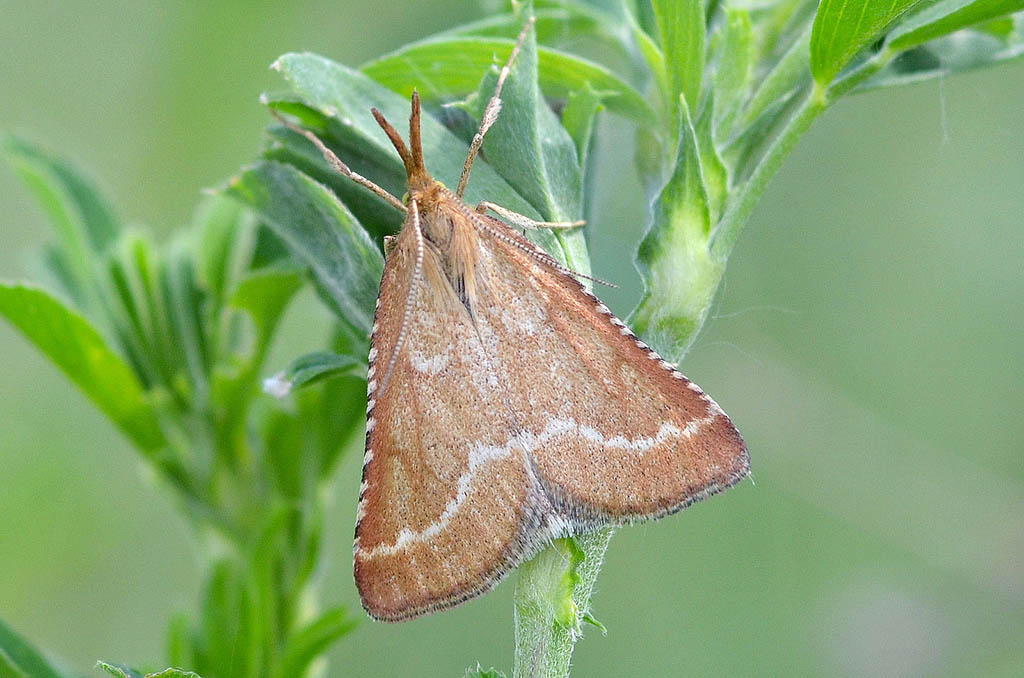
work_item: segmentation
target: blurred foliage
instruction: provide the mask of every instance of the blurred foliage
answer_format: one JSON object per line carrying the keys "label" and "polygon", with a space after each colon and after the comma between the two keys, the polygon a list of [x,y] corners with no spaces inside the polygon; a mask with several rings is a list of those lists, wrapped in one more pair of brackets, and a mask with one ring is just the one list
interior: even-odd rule
{"label": "blurred foliage", "polygon": [[[340,181],[302,137],[275,125],[263,157],[203,202],[192,225],[160,247],[122,221],[100,192],[70,164],[20,137],[5,137],[5,154],[34,191],[56,227],[57,240],[41,257],[47,288],[17,282],[0,286],[0,310],[124,432],[191,520],[208,574],[199,619],[178,618],[170,625],[168,663],[196,670],[207,678],[232,675],[303,676],[333,641],[351,631],[354,622],[340,606],[321,612],[316,574],[320,560],[327,484],[362,416],[366,338],[382,262],[379,236],[394,231],[401,220],[388,205]],[[527,214],[562,220],[592,213],[591,140],[598,111],[604,110],[637,125],[637,173],[650,201],[652,220],[638,250],[645,291],[630,323],[671,360],[680,360],[705,322],[740,230],[783,160],[816,118],[843,94],[928,78],[1016,57],[1022,52],[1020,1],[993,0],[886,3],[875,0],[804,1],[710,3],[681,0],[627,8],[606,3],[538,2],[536,39],[531,35],[508,88],[501,122],[485,143],[485,154],[508,162],[476,165],[467,201],[485,198]],[[402,170],[366,111],[376,105],[393,121],[406,116],[408,91],[419,86],[435,117],[424,120],[424,145],[432,173],[452,186],[465,156],[466,140],[494,83],[493,65],[505,59],[523,19],[506,12],[400,48],[355,70],[311,54],[287,54],[275,63],[291,91],[265,96],[268,106],[299,119],[360,172],[401,196]],[[260,396],[276,331],[291,299],[308,282],[334,315],[329,340],[267,382],[266,389],[291,398],[278,404]],[[578,622],[550,624],[567,665],[594,583],[575,574],[587,558],[572,545],[548,575],[558,592],[547,600],[556,621],[569,609]],[[12,675],[59,672],[4,625],[0,629],[0,667]],[[579,270],[589,270],[586,244],[580,232],[530,234],[555,256]],[[584,41],[608,63],[573,52]],[[103,664],[113,675],[137,675],[132,669]]]}

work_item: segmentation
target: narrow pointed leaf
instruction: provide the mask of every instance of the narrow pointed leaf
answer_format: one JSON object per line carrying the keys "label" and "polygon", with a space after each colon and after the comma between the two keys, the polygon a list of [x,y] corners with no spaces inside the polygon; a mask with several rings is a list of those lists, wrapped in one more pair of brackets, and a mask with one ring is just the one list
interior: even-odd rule
{"label": "narrow pointed leaf", "polygon": [[33,189],[48,212],[68,246],[69,251],[81,248],[90,252],[103,253],[116,238],[122,227],[116,212],[90,180],[69,163],[26,139],[13,136],[0,137],[0,145],[9,161]]}
{"label": "narrow pointed leaf", "polygon": [[361,429],[365,421],[365,409],[362,405],[366,395],[366,385],[365,372],[360,368],[358,377],[354,375],[331,379],[321,384],[319,397],[304,400],[305,391],[299,393],[300,414],[314,432],[314,438],[319,442],[320,456],[319,466],[321,479],[326,478],[335,467],[343,452],[354,447],[346,444],[356,429]]}
{"label": "narrow pointed leaf", "polygon": [[51,220],[57,234],[57,245],[47,259],[66,296],[106,332],[108,319],[104,311],[102,285],[98,263],[118,237],[123,226],[114,210],[90,180],[71,164],[30,141],[14,136],[0,134],[0,150],[34,193]]}
{"label": "narrow pointed leaf", "polygon": [[0,678],[28,678],[28,674],[19,667],[8,655],[3,649],[0,649]]}
{"label": "narrow pointed leaf", "polygon": [[325,379],[354,373],[358,367],[365,367],[365,363],[353,357],[327,352],[315,352],[298,357],[287,368],[264,381],[264,391],[277,398],[281,398],[298,389]]}
{"label": "narrow pointed leaf", "polygon": [[[318,182],[329,187],[367,230],[375,242],[382,242],[384,236],[396,233],[403,223],[404,215],[381,198],[338,173],[328,166],[320,153],[302,136],[283,126],[275,126],[268,129],[268,135],[279,142],[264,152],[265,159],[292,165]],[[306,127],[314,130],[323,141],[356,172],[364,176],[373,177],[375,182],[394,193],[403,192],[404,175],[400,166],[389,165],[386,170],[381,170],[380,163],[361,163],[330,131],[336,128],[345,129],[339,125],[329,125],[325,116],[320,116],[324,122],[319,129],[304,122]],[[384,177],[385,174],[394,174],[393,180]]]}
{"label": "narrow pointed leaf", "polygon": [[740,127],[748,128],[767,112],[779,106],[791,97],[810,76],[809,52],[808,51],[811,38],[811,31],[805,31],[786,52],[763,79],[745,106],[742,114]]}
{"label": "narrow pointed leaf", "polygon": [[267,348],[280,319],[289,302],[302,285],[301,270],[286,266],[264,268],[249,272],[239,282],[232,294],[230,301],[232,307],[246,311],[254,323],[256,334],[256,345],[253,353],[261,355]]}
{"label": "narrow pointed leaf", "polygon": [[[621,19],[610,12],[588,4],[571,0],[535,2],[535,14],[536,20],[534,28],[539,43],[545,45],[557,45],[566,38],[574,44],[585,41],[589,45],[597,45],[627,61],[632,58],[633,47],[629,32],[621,30],[622,26]],[[434,37],[467,36],[515,39],[524,24],[514,13],[505,13],[459,26]]]}
{"label": "narrow pointed leaf", "polygon": [[311,662],[320,654],[327,650],[336,640],[352,631],[357,624],[347,613],[344,608],[338,607],[323,614],[316,620],[301,630],[290,639],[284,653],[281,670],[278,675],[282,678],[303,675]]}
{"label": "narrow pointed leaf", "polygon": [[598,112],[604,109],[602,94],[592,89],[588,84],[582,89],[570,93],[562,113],[562,124],[575,144],[577,157],[581,171],[585,176],[588,156]]}
{"label": "narrow pointed leaf", "polygon": [[[452,37],[448,38],[433,38],[407,46],[364,65],[361,71],[389,88],[406,95],[416,86],[429,101],[459,97],[475,90],[481,74],[492,65],[506,60],[514,44],[512,40],[471,37]],[[570,54],[547,48],[539,48],[538,53],[540,85],[549,96],[564,97],[588,83],[596,90],[609,93],[605,101],[609,111],[642,123],[651,123],[657,118],[653,110],[641,94],[605,67]]]}
{"label": "narrow pointed leaf", "polygon": [[714,137],[713,122],[718,103],[715,92],[710,92],[707,98],[705,109],[697,123],[695,129],[708,208],[710,223],[715,225],[723,209],[728,193],[729,173],[717,149]]}
{"label": "narrow pointed leaf", "polygon": [[719,36],[722,41],[722,49],[718,64],[714,74],[714,91],[716,104],[714,113],[713,128],[715,139],[721,139],[727,136],[748,89],[753,63],[753,40],[752,27],[749,14],[746,10],[726,7],[725,28]]}
{"label": "narrow pointed leaf", "polygon": [[12,629],[2,620],[0,620],[0,676],[15,678],[19,676],[28,676],[32,678],[61,678],[61,674],[46,660],[42,654]]}
{"label": "narrow pointed leaf", "polygon": [[708,246],[710,215],[696,132],[683,101],[676,168],[652,206],[652,222],[638,249],[637,260],[645,285],[644,295],[630,317],[630,326],[669,361],[679,361],[700,328],[716,290],[721,271],[720,265],[711,258]]}
{"label": "narrow pointed leaf", "polygon": [[1007,41],[998,40],[989,35],[969,30],[963,30],[931,41],[902,53],[883,69],[858,85],[854,92],[865,91],[882,87],[898,86],[971,70],[1024,57],[1024,38],[1018,29]]}
{"label": "narrow pointed leaf", "polygon": [[[275,66],[304,100],[315,109],[334,118],[338,123],[348,128],[353,138],[359,138],[368,151],[379,157],[390,158],[395,167],[402,166],[392,146],[370,112],[371,106],[379,109],[398,129],[402,129],[411,112],[409,99],[393,92],[363,74],[319,56],[310,54],[287,54],[278,59]],[[456,185],[468,150],[468,146],[429,114],[422,117],[422,140],[427,167],[436,178],[452,188]],[[473,168],[473,179],[465,197],[471,203],[486,199],[532,217],[537,216],[533,208],[484,162]],[[476,80],[466,91],[472,91],[490,62],[476,71]]]}
{"label": "narrow pointed leaf", "polygon": [[669,82],[672,89],[669,95],[676,100],[681,93],[692,111],[697,110],[700,95],[704,64],[706,31],[704,2],[700,0],[653,0],[654,11],[658,26],[662,51],[664,55]]}
{"label": "narrow pointed leaf", "polygon": [[187,374],[192,397],[200,408],[205,407],[209,394],[209,374],[212,369],[212,359],[205,332],[208,324],[205,320],[203,309],[208,303],[205,292],[198,287],[194,267],[194,259],[181,242],[174,242],[164,260],[161,278],[166,310],[171,327],[171,335],[183,354],[182,370]]}
{"label": "narrow pointed leaf", "polygon": [[330,191],[290,166],[266,161],[244,172],[229,183],[225,193],[252,207],[292,252],[294,257],[307,267],[343,317],[365,334],[370,330],[377,291],[383,269],[383,257],[364,229]]}
{"label": "narrow pointed leaf", "polygon": [[63,371],[141,449],[151,451],[166,443],[151,405],[132,371],[106,344],[95,328],[79,314],[65,306],[46,291],[26,284],[0,283],[0,312]]}
{"label": "narrow pointed leaf", "polygon": [[815,80],[821,85],[828,85],[835,77],[859,52],[877,39],[886,27],[922,0],[821,0],[813,25],[810,47],[811,67]]}
{"label": "narrow pointed leaf", "polygon": [[[574,142],[548,105],[540,90],[537,75],[537,52],[534,35],[529,33],[502,92],[502,107],[498,120],[485,137],[483,149],[487,157],[501,158],[494,168],[546,221],[573,221],[582,217],[582,178]],[[581,229],[570,231],[555,232],[540,230],[528,233],[531,238],[573,269],[585,274],[589,272],[589,261]],[[486,74],[470,107],[476,119],[480,121],[484,109],[495,89],[498,73],[495,68]]]}
{"label": "narrow pointed leaf", "polygon": [[[575,145],[543,98],[537,80],[536,44],[533,35],[529,34],[505,84],[502,94],[502,105],[498,120],[485,137],[483,148],[486,156],[501,159],[495,166],[496,171],[547,220],[559,221],[579,218],[582,202],[582,185]],[[495,88],[498,74],[496,68],[488,68],[489,73],[480,84],[471,107],[475,118],[479,120]]]}
{"label": "narrow pointed leaf", "polygon": [[1024,0],[941,0],[906,18],[888,36],[887,45],[891,50],[903,50],[955,31],[1016,12],[1024,8]]}
{"label": "narrow pointed leaf", "polygon": [[483,669],[479,665],[474,669],[467,669],[464,678],[506,678],[506,675],[501,671],[495,668]]}
{"label": "narrow pointed leaf", "polygon": [[96,663],[98,667],[116,678],[146,678],[141,672],[124,665],[100,661]]}
{"label": "narrow pointed leaf", "polygon": [[249,262],[244,260],[251,252],[255,228],[251,215],[236,201],[219,196],[207,196],[201,203],[194,221],[197,234],[196,261],[197,282],[209,291],[213,305],[211,311],[213,315],[227,304],[227,297],[236,280]]}

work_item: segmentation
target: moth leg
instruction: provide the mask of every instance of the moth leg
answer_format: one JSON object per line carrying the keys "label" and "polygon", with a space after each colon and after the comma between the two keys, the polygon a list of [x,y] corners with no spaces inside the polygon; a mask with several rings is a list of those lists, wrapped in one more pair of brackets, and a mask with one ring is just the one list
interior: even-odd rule
{"label": "moth leg", "polygon": [[584,220],[560,222],[538,221],[488,201],[481,201],[476,208],[477,213],[484,214],[488,209],[515,226],[526,229],[569,229],[586,225]]}
{"label": "moth leg", "polygon": [[397,236],[391,235],[385,235],[383,241],[383,250],[385,258],[388,258],[397,245]]}

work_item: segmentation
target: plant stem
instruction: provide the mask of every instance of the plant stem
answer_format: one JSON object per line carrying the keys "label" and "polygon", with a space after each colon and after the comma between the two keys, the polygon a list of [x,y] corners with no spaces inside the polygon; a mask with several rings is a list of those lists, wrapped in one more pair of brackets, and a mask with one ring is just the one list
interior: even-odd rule
{"label": "plant stem", "polygon": [[827,98],[829,102],[836,100],[841,96],[847,93],[887,66],[898,53],[887,47],[877,53],[869,60],[853,71],[833,83],[827,90]]}
{"label": "plant stem", "polygon": [[520,568],[515,597],[515,660],[512,678],[564,678],[568,676],[571,657],[576,642],[582,635],[582,622],[588,610],[590,597],[614,528],[603,529],[568,540],[560,540]]}
{"label": "plant stem", "polygon": [[816,85],[808,94],[796,112],[773,142],[737,195],[731,199],[711,239],[710,248],[713,259],[725,263],[755,205],[765,191],[772,178],[779,168],[783,160],[794,147],[801,136],[827,107],[830,102],[822,88]]}

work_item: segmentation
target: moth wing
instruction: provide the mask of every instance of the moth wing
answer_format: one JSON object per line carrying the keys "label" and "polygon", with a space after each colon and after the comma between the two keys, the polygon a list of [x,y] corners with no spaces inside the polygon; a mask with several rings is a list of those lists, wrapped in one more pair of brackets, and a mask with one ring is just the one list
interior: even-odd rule
{"label": "moth wing", "polygon": [[749,458],[743,439],[718,404],[639,339],[575,279],[543,263],[526,251],[537,249],[514,230],[486,216],[481,237],[481,269],[485,274],[486,302],[478,304],[477,325],[499,374],[508,400],[529,445],[533,466],[556,511],[576,529],[662,516],[739,482],[749,471]]}
{"label": "moth wing", "polygon": [[371,341],[366,449],[354,546],[355,578],[365,609],[377,619],[395,621],[456,604],[490,588],[527,553],[526,537],[541,518],[543,493],[527,464],[526,454],[516,442],[508,411],[469,316],[446,282],[441,285],[438,256],[429,249],[424,253],[423,276],[412,295],[413,311],[404,342],[385,390],[376,392],[397,343],[415,266],[415,229],[406,226],[385,264]]}

